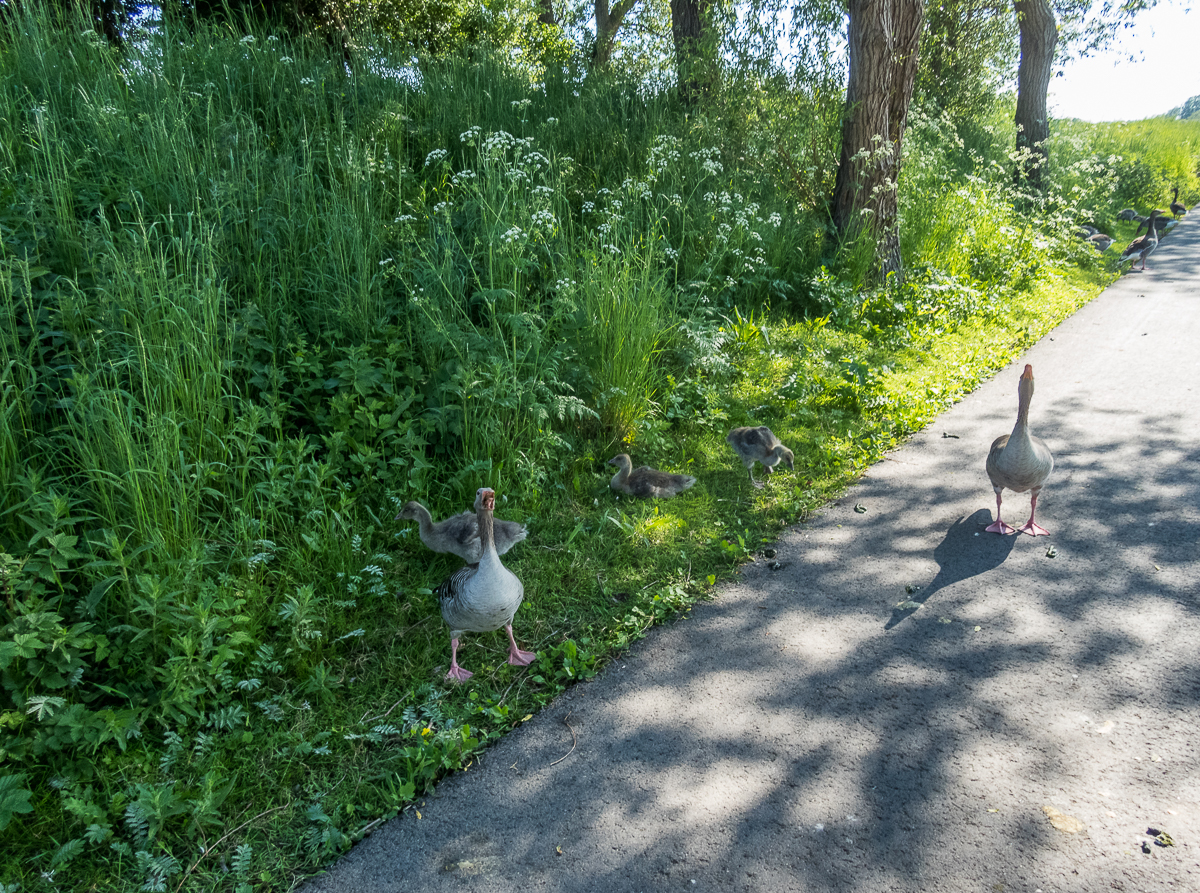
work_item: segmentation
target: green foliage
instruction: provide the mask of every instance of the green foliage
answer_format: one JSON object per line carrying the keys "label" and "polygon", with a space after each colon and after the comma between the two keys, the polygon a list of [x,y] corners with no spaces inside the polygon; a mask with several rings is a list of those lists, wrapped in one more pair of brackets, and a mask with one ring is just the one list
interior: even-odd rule
{"label": "green foliage", "polygon": [[926,30],[922,40],[914,94],[918,102],[936,107],[959,120],[972,120],[986,114],[993,103],[1001,85],[1014,74],[1018,44],[1017,21],[1010,8],[984,0],[953,0],[926,6]]}
{"label": "green foliage", "polygon": [[[451,772],[657,622],[677,617],[742,560],[1087,295],[1038,291],[1051,276],[1104,277],[1103,261],[1064,235],[1069,225],[1130,195],[1157,200],[1196,154],[1158,141],[1154,126],[1109,134],[1064,128],[1047,199],[1018,215],[1002,113],[963,124],[934,113],[915,115],[901,191],[908,276],[864,291],[853,257],[826,242],[821,204],[829,188],[841,102],[834,80],[750,71],[723,80],[707,108],[685,111],[621,72],[583,77],[577,58],[541,70],[535,46],[514,61],[484,49],[417,60],[393,43],[352,48],[375,61],[349,72],[321,40],[196,26],[194,35],[153,33],[119,55],[82,24],[58,29],[25,6],[5,21],[0,86],[0,825],[3,881],[32,887],[41,872],[57,871],[65,886],[160,889],[286,888]],[[529,670],[507,665],[504,633],[468,637],[460,656],[476,674],[467,686],[443,684],[447,647],[432,590],[455,564],[426,550],[394,513],[415,498],[441,517],[469,506],[482,483],[498,488],[501,514],[529,524],[530,540],[505,557],[527,586],[516,633],[539,657]],[[722,439],[730,426],[769,423],[796,452],[797,471],[752,494]],[[685,498],[657,504],[616,499],[603,462],[619,451],[701,478]]]}
{"label": "green foliage", "polygon": [[33,807],[30,803],[31,792],[23,787],[26,777],[22,772],[14,775],[0,775],[0,830],[4,829],[10,822],[14,814],[26,814],[33,811]]}

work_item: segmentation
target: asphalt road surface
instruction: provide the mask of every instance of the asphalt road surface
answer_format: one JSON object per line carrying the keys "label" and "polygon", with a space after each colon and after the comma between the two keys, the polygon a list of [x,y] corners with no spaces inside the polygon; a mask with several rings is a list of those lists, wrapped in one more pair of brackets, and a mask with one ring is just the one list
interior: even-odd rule
{"label": "asphalt road surface", "polygon": [[[303,889],[308,893],[412,891],[855,891],[1200,891],[1200,224],[1189,220],[1163,242],[1144,273],[1132,272],[873,469],[843,499],[780,538],[774,571],[760,558],[685,621],[659,628],[591,682],[577,686],[484,754],[481,765],[445,780],[417,815],[410,811],[385,825]],[[1012,430],[1020,371],[1029,362],[1037,382],[1029,422],[1055,453],[1056,468],[1038,503],[1038,518],[1050,537],[984,533],[995,506],[983,464],[991,440]],[[1005,519],[1020,525],[1028,516],[1028,496],[1005,493]]]}

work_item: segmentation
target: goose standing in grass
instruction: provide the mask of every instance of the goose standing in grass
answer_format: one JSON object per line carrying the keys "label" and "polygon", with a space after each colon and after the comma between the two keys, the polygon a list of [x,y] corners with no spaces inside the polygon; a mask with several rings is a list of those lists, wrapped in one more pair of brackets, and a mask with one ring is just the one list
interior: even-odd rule
{"label": "goose standing in grass", "polygon": [[[432,551],[457,555],[470,565],[479,562],[483,553],[477,517],[481,497],[477,494],[475,512],[463,512],[435,524],[428,509],[415,500],[405,504],[396,519],[416,520],[419,525],[420,540]],[[496,550],[501,556],[527,537],[526,527],[516,522],[496,519],[494,523],[494,535]]]}
{"label": "goose standing in grass", "polygon": [[[1156,237],[1161,238],[1172,230],[1179,222],[1174,219],[1168,219],[1167,212],[1160,209],[1157,209],[1151,212],[1154,217],[1154,221],[1153,225]],[[1138,216],[1133,219],[1139,223],[1138,233],[1144,226],[1145,228],[1152,217]]]}
{"label": "goose standing in grass", "polygon": [[663,472],[646,466],[633,469],[630,455],[622,453],[605,463],[617,466],[619,470],[610,481],[611,489],[629,496],[644,498],[650,497],[667,498],[675,496],[693,486],[697,479],[693,476]]}
{"label": "goose standing in grass", "polygon": [[986,469],[996,495],[997,509],[996,521],[985,529],[989,532],[1007,534],[1017,531],[1001,519],[1001,491],[1006,488],[1018,493],[1027,491],[1031,492],[1031,511],[1029,520],[1019,530],[1035,536],[1048,535],[1048,531],[1034,523],[1038,496],[1053,468],[1053,457],[1043,441],[1030,433],[1028,422],[1029,407],[1034,391],[1033,367],[1027,364],[1019,381],[1018,393],[1019,397],[1017,421],[1011,434],[999,437],[992,444],[986,462]]}
{"label": "goose standing in grass", "polygon": [[1088,238],[1086,241],[1097,249],[1101,253],[1107,251],[1114,241],[1111,237],[1103,233],[1096,233]]}
{"label": "goose standing in grass", "polygon": [[739,427],[730,431],[726,438],[727,442],[743,462],[748,470],[752,485],[757,488],[762,488],[763,484],[753,478],[753,465],[759,461],[764,467],[766,475],[771,475],[774,466],[782,462],[790,470],[794,470],[794,453],[783,444],[767,426]]}
{"label": "goose standing in grass", "polygon": [[1080,225],[1075,232],[1076,236],[1081,239],[1087,239],[1099,232],[1099,231],[1096,227],[1089,225]]}
{"label": "goose standing in grass", "polygon": [[1117,216],[1117,219],[1123,221],[1133,221],[1137,215],[1135,209],[1131,208],[1122,209]]}
{"label": "goose standing in grass", "polygon": [[451,642],[451,663],[445,679],[464,682],[474,674],[457,665],[457,650],[464,632],[488,632],[505,627],[510,644],[508,663],[518,666],[528,666],[536,657],[536,653],[520,651],[513,634],[512,621],[524,597],[522,582],[500,562],[494,535],[494,515],[495,493],[489,488],[480,488],[476,502],[478,508],[478,535],[482,553],[478,563],[465,566],[446,579],[436,590],[443,618],[450,628]]}
{"label": "goose standing in grass", "polygon": [[1178,201],[1178,196],[1179,190],[1177,186],[1174,189],[1174,193],[1172,202],[1170,205],[1170,212],[1177,218],[1187,214],[1187,209],[1185,205]]}
{"label": "goose standing in grass", "polygon": [[1120,261],[1132,260],[1135,264],[1140,258],[1142,265],[1141,269],[1145,270],[1145,260],[1156,249],[1158,242],[1158,238],[1154,222],[1158,213],[1155,209],[1147,220],[1148,225],[1146,234],[1138,237],[1131,241],[1120,257]]}

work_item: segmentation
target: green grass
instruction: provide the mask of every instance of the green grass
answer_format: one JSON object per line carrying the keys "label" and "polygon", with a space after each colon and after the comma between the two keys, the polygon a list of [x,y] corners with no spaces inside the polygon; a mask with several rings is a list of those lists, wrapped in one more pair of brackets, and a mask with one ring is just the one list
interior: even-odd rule
{"label": "green grass", "polygon": [[[865,288],[852,252],[830,248],[814,198],[827,192],[819,165],[837,125],[830,98],[763,83],[740,86],[767,106],[722,97],[721,117],[689,116],[631,81],[552,73],[541,86],[487,53],[421,62],[421,90],[366,69],[351,78],[320,42],[211,31],[150,42],[142,66],[126,63],[84,28],[57,30],[23,10],[0,37],[0,695],[0,884],[38,887],[42,871],[66,888],[281,889],[320,867],[382,819],[417,804],[427,788],[660,621],[682,615],[766,541],[856,479],[864,468],[1099,290],[1115,269],[1068,234],[1073,223],[1114,214],[1143,170],[1105,161],[1111,130],[1073,125],[1047,195],[1032,205],[1013,191],[1004,124],[914,117],[900,189],[907,279]],[[508,666],[503,633],[468,636],[459,660],[477,675],[461,687],[442,682],[449,646],[432,591],[458,562],[423,549],[410,525],[392,519],[405,500],[420,499],[440,518],[468,507],[481,484],[498,489],[498,515],[528,523],[530,537],[505,558],[527,587],[515,633],[540,659],[528,670]],[[723,440],[732,425],[769,424],[796,453],[796,470],[755,491]],[[608,458],[625,450],[639,463],[697,475],[697,486],[673,501],[627,502],[610,492]],[[1196,158],[1145,124],[1131,153],[1143,165],[1169,172]],[[788,110],[779,120],[758,120],[764,107]]]}

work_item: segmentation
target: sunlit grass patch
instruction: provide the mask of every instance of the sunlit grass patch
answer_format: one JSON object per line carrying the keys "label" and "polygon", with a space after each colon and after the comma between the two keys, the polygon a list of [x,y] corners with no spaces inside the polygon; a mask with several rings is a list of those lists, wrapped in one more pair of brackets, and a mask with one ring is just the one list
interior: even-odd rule
{"label": "sunlit grass patch", "polygon": [[656,506],[653,513],[636,523],[633,531],[633,535],[641,538],[649,544],[660,546],[677,541],[681,532],[686,529],[686,523],[680,518],[664,513]]}

